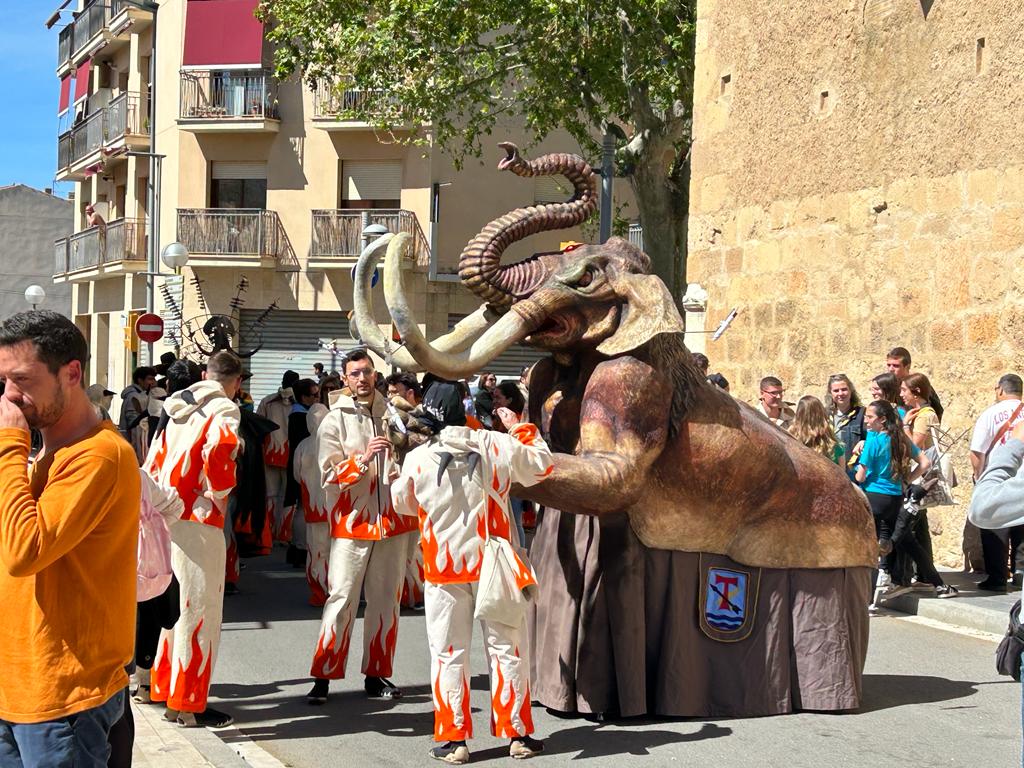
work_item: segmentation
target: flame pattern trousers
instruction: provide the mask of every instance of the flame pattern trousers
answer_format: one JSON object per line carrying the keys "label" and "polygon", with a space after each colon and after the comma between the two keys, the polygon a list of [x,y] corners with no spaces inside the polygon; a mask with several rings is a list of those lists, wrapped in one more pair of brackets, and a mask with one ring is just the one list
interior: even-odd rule
{"label": "flame pattern trousers", "polygon": [[327,679],[340,679],[344,677],[352,630],[362,589],[366,602],[364,614],[362,671],[365,676],[388,677],[392,675],[399,620],[399,603],[406,564],[408,533],[378,541],[338,538],[332,539],[328,567],[329,596],[324,607],[320,631],[311,669],[312,677]]}
{"label": "flame pattern trousers", "polygon": [[[427,582],[424,587],[426,627],[432,668],[432,689],[435,717],[434,740],[440,742],[465,740],[472,737],[469,663],[477,583],[439,584]],[[489,622],[481,622],[490,678],[491,710],[490,726],[492,735],[509,738],[531,734],[534,730],[532,719],[526,625],[525,621],[518,627]]]}
{"label": "flame pattern trousers", "polygon": [[329,556],[331,545],[330,527],[328,522],[305,522],[307,557],[307,565],[306,570],[307,580],[310,590],[310,604],[318,607],[324,605],[330,592],[328,573]]}
{"label": "flame pattern trousers", "polygon": [[292,521],[295,510],[295,506],[285,507],[284,501],[286,492],[287,474],[287,468],[266,466],[265,471],[266,493],[266,525],[270,525],[274,542],[290,543],[292,538]]}
{"label": "flame pattern trousers", "polygon": [[219,644],[223,612],[224,581],[226,553],[224,531],[220,528],[193,521],[176,521],[170,526],[172,571],[180,583],[180,615],[173,628],[162,632],[151,676],[151,694],[154,701],[166,701],[168,709],[199,714],[206,709],[210,682]]}

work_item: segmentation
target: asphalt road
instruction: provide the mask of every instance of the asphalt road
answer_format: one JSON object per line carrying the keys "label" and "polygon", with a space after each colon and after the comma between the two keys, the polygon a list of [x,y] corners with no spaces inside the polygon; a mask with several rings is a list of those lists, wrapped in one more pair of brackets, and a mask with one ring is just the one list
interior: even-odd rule
{"label": "asphalt road", "polygon": [[[547,752],[533,763],[538,766],[580,761],[597,766],[639,765],[750,766],[820,767],[1021,766],[1021,686],[995,674],[993,664],[994,641],[990,636],[949,631],[914,618],[892,614],[872,617],[863,711],[847,715],[800,714],[781,717],[734,720],[629,721],[599,725],[584,720],[556,718],[542,709],[533,712],[538,736],[546,740]],[[434,765],[425,754],[431,745],[432,715],[428,684],[428,657],[422,613],[406,612],[401,620],[394,680],[405,689],[405,699],[393,704],[364,698],[360,672],[361,620],[353,636],[348,680],[336,682],[328,705],[317,708],[305,704],[310,658],[317,635],[319,611],[307,605],[304,575],[284,565],[280,549],[272,557],[250,562],[242,577],[242,594],[227,599],[222,645],[213,680],[214,705],[233,713],[239,730],[278,761],[300,768],[350,763],[387,766]],[[489,736],[484,656],[476,645],[472,700],[477,737],[470,744],[474,764],[508,764],[506,743]]]}

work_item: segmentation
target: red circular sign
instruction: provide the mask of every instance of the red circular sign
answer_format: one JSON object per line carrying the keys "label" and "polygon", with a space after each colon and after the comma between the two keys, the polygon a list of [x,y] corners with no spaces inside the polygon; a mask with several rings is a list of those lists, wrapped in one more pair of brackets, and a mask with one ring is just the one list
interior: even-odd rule
{"label": "red circular sign", "polygon": [[158,341],[163,337],[164,331],[164,323],[161,317],[155,314],[150,313],[146,313],[139,316],[135,325],[135,330],[138,337],[142,342],[152,343]]}

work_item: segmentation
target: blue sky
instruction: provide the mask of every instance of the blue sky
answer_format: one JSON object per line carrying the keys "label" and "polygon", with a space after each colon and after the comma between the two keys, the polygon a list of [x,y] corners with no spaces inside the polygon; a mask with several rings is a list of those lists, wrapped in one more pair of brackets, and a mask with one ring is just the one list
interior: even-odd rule
{"label": "blue sky", "polygon": [[[15,183],[23,183],[40,189],[53,186],[57,147],[57,106],[59,91],[59,81],[56,75],[58,26],[48,31],[43,25],[60,0],[0,0],[0,19],[0,64],[6,74],[2,114],[0,114],[0,186]],[[73,189],[73,185],[65,183],[57,186],[57,193],[65,196]]]}

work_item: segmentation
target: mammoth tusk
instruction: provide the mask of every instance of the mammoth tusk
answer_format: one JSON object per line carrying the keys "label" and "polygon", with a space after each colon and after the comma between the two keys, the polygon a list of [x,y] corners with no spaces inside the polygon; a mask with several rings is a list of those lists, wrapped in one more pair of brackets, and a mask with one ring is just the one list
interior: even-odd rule
{"label": "mammoth tusk", "polygon": [[[384,280],[385,297],[392,319],[401,335],[407,351],[416,361],[419,367],[446,379],[460,379],[476,373],[495,357],[513,344],[524,339],[537,324],[513,309],[488,325],[485,331],[466,348],[458,351],[441,349],[428,343],[420,331],[405,298],[401,256],[409,240],[408,234],[400,234],[388,248],[385,265]],[[450,338],[454,332],[443,338]]]}
{"label": "mammoth tusk", "polygon": [[[382,332],[373,316],[371,292],[372,276],[384,246],[393,247],[389,244],[397,237],[392,233],[387,233],[367,246],[362,253],[356,266],[353,295],[354,321],[360,341],[391,364],[409,371],[419,371],[423,369],[405,348],[398,347]],[[484,306],[460,321],[453,330],[438,339],[435,344],[439,350],[458,352],[463,350],[487,329],[497,315]],[[401,253],[406,240],[394,243]]]}

